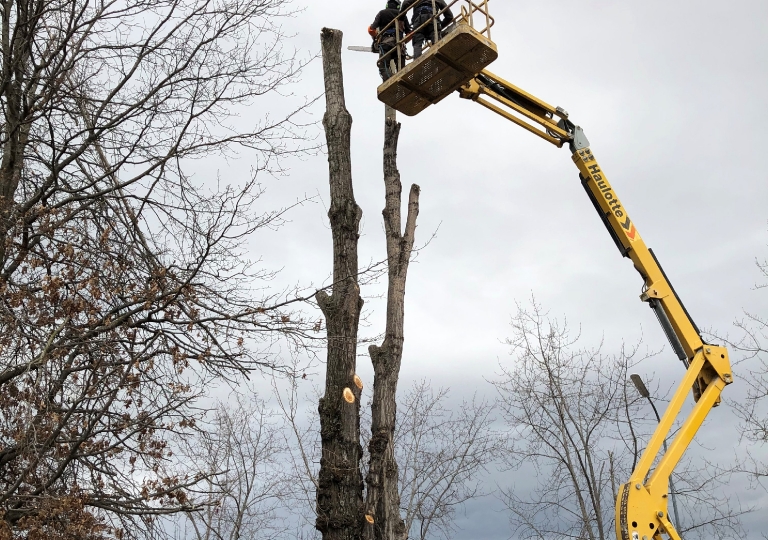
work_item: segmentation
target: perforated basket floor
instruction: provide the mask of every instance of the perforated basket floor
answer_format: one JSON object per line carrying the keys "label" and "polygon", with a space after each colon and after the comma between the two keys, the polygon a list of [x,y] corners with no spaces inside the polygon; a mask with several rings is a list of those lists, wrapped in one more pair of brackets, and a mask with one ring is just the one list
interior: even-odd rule
{"label": "perforated basket floor", "polygon": [[377,88],[378,99],[405,115],[414,116],[430,105],[438,102],[471,79],[497,58],[497,50],[494,43],[467,25],[461,24],[445,37],[440,40],[417,60],[413,61]]}

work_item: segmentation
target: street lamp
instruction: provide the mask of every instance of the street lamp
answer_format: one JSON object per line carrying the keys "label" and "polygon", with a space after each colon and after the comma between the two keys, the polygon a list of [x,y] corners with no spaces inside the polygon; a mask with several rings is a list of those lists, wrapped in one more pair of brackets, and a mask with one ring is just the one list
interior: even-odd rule
{"label": "street lamp", "polygon": [[[640,395],[648,400],[654,412],[659,424],[661,422],[659,413],[650,395],[649,391],[641,378],[638,374],[631,374],[630,378],[634,384]],[[670,473],[669,484],[669,489],[672,501],[675,519],[675,523],[678,527],[680,523],[675,495],[675,490],[673,480]],[[666,454],[667,451],[667,442],[665,437],[663,441],[663,447]]]}

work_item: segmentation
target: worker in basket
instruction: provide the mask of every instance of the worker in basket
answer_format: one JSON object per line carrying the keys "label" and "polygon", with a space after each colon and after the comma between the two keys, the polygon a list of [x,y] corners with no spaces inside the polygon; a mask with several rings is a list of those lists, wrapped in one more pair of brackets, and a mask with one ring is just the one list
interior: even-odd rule
{"label": "worker in basket", "polygon": [[[405,15],[400,16],[400,0],[387,0],[386,8],[378,12],[373,22],[369,27],[368,32],[374,40],[373,49],[379,52],[380,57],[377,63],[381,77],[385,82],[392,74],[390,67],[393,60],[397,71],[403,67],[405,56],[405,47],[403,43],[401,54],[397,54],[396,48],[398,40],[404,38],[406,34],[411,33],[411,28]],[[397,19],[395,23],[391,22]]]}
{"label": "worker in basket", "polygon": [[[454,19],[452,12],[448,9],[445,0],[406,0],[402,5],[401,12],[406,13],[409,9],[413,8],[413,13],[411,22],[414,29],[413,38],[413,57],[418,58],[422,53],[424,41],[429,40],[434,44],[440,37],[440,30],[451,23]],[[444,9],[442,22],[437,16],[437,33],[435,33],[435,25],[432,17]],[[423,28],[419,29],[421,25],[425,25]]]}

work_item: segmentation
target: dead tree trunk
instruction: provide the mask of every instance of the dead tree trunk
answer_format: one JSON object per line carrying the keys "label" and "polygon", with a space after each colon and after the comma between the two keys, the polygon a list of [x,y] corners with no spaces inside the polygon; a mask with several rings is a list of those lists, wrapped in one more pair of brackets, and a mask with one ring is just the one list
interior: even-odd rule
{"label": "dead tree trunk", "polygon": [[358,263],[358,228],[362,213],[354,198],[351,172],[350,139],[352,119],[345,106],[341,57],[342,31],[323,28],[321,38],[327,109],[322,122],[326,133],[330,180],[330,203],[329,216],[333,239],[333,284],[331,296],[319,291],[315,297],[326,319],[328,346],[325,392],[319,403],[322,453],[318,480],[316,528],[322,533],[323,540],[360,540],[362,531],[363,483],[360,465],[362,450],[360,443],[360,389],[356,383],[356,351],[359,317],[363,303],[357,281]]}
{"label": "dead tree trunk", "polygon": [[371,346],[369,350],[374,369],[374,386],[372,404],[372,436],[369,444],[370,462],[367,479],[365,539],[370,540],[404,540],[408,535],[400,515],[400,500],[398,486],[398,469],[394,452],[394,436],[396,417],[396,392],[403,350],[404,304],[405,288],[408,266],[413,246],[419,205],[420,186],[413,184],[410,189],[407,214],[404,233],[401,224],[401,197],[402,187],[397,166],[397,146],[400,128],[391,111],[387,111],[385,125],[384,160],[385,206],[383,213],[385,226],[389,274],[385,339],[381,346]]}

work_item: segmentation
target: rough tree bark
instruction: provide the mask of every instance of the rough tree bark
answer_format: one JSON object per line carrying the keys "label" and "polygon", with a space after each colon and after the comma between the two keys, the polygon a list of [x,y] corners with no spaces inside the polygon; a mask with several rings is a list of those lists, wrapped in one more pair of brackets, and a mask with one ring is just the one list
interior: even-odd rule
{"label": "rough tree bark", "polygon": [[362,213],[354,198],[351,170],[350,141],[352,119],[345,106],[341,57],[342,31],[324,28],[321,36],[326,102],[327,109],[323,119],[327,142],[331,202],[329,216],[333,239],[333,285],[330,297],[322,291],[317,293],[316,299],[326,319],[328,346],[325,392],[319,403],[322,453],[318,480],[316,528],[320,531],[324,540],[360,540],[362,531],[363,482],[359,464],[361,457],[359,399],[362,385],[356,375],[356,351],[359,317],[363,303],[357,281],[358,263],[358,228]]}
{"label": "rough tree bark", "polygon": [[405,288],[408,266],[413,246],[419,205],[420,186],[413,184],[410,189],[405,229],[402,233],[401,202],[402,187],[397,166],[397,146],[400,129],[392,110],[387,110],[385,125],[384,160],[385,206],[383,213],[386,237],[389,275],[385,338],[381,346],[372,345],[369,350],[375,373],[372,406],[372,436],[369,444],[370,462],[367,479],[365,540],[404,540],[407,536],[407,530],[400,514],[400,500],[398,486],[398,470],[394,449],[394,437],[396,417],[396,392],[403,350],[404,304]]}

